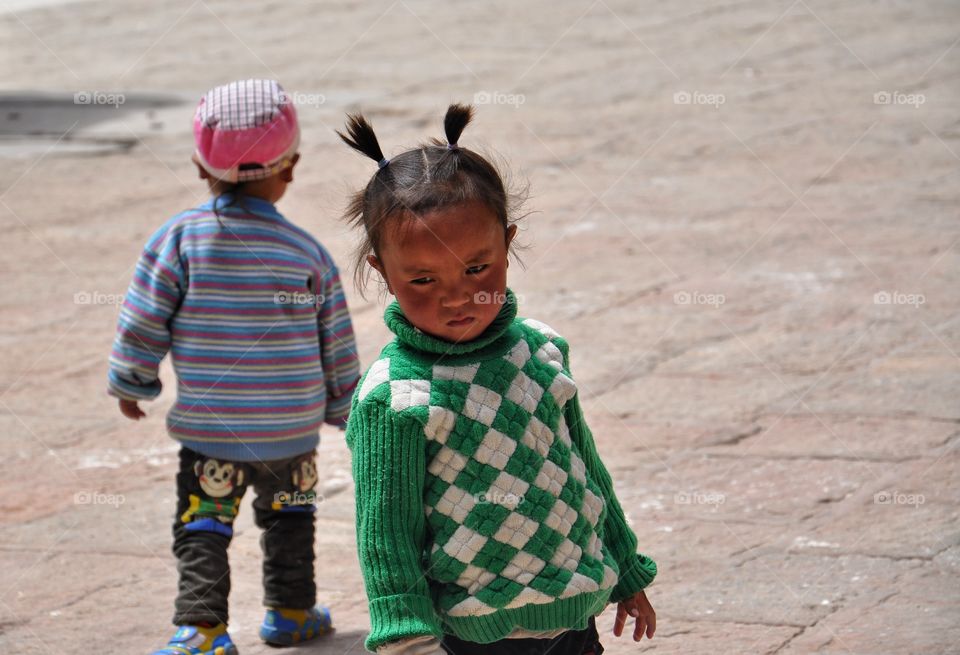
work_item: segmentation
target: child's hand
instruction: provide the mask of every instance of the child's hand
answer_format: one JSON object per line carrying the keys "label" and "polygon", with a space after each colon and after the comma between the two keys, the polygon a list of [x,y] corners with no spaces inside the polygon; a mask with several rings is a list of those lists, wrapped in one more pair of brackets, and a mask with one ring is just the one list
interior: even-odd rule
{"label": "child's hand", "polygon": [[617,612],[614,628],[614,635],[618,637],[622,635],[624,626],[628,615],[634,617],[636,621],[633,637],[634,641],[640,641],[646,631],[647,638],[653,638],[656,627],[656,615],[644,592],[640,591],[633,596],[618,603]]}
{"label": "child's hand", "polygon": [[122,414],[126,417],[132,420],[138,420],[146,416],[144,412],[139,407],[137,401],[123,399],[119,399],[119,407]]}

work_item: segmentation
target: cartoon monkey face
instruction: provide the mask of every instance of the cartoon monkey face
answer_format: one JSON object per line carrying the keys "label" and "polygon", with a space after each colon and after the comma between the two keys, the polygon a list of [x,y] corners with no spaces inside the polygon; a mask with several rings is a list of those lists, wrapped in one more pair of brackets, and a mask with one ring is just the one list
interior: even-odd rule
{"label": "cartoon monkey face", "polygon": [[304,459],[299,464],[298,468],[293,471],[292,480],[295,486],[302,492],[306,492],[312,489],[315,485],[318,478],[315,462],[311,459]]}
{"label": "cartoon monkey face", "polygon": [[235,468],[234,464],[227,462],[220,462],[214,459],[208,459],[201,461],[197,461],[195,465],[195,472],[199,480],[200,487],[209,497],[218,498],[229,496],[233,491],[235,487],[243,484],[243,471]]}

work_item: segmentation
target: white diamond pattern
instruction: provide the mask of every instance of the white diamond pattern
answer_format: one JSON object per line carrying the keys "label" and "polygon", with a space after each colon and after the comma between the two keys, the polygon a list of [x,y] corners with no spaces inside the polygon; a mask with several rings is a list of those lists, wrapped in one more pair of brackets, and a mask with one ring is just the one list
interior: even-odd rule
{"label": "white diamond pattern", "polygon": [[[575,382],[562,372],[565,360],[558,345],[549,340],[532,353],[527,341],[521,338],[503,358],[518,369],[503,396],[475,382],[481,365],[432,366],[433,379],[470,384],[460,415],[488,427],[471,459],[500,471],[485,494],[473,494],[454,484],[469,462],[468,457],[447,445],[458,423],[458,414],[448,408],[432,405],[430,380],[389,380],[389,358],[374,362],[358,392],[360,401],[385,382],[390,382],[391,407],[395,412],[416,407],[428,407],[424,436],[441,447],[428,464],[427,471],[449,485],[436,503],[425,508],[428,514],[435,511],[459,525],[444,544],[434,544],[433,552],[442,551],[467,566],[455,581],[471,595],[446,612],[451,616],[479,616],[497,611],[475,595],[501,576],[525,587],[506,607],[554,602],[555,598],[528,586],[548,562],[524,550],[541,525],[517,511],[532,485],[505,471],[520,444],[540,455],[540,468],[532,484],[553,498],[553,505],[543,523],[564,537],[551,556],[549,563],[572,573],[561,598],[614,586],[617,575],[606,566],[602,585],[576,572],[584,553],[603,561],[602,542],[592,530],[583,549],[568,538],[576,521],[581,514],[595,529],[605,502],[587,488],[579,512],[558,498],[571,478],[586,486],[585,464],[575,451],[562,409],[578,391]],[[511,510],[490,538],[462,524],[483,503],[493,503]],[[530,415],[519,441],[492,427],[505,397]],[[490,539],[512,546],[518,551],[498,575],[472,563]],[[548,393],[562,411],[555,431],[533,415]],[[547,457],[556,438],[570,451],[570,471],[565,471]],[[556,372],[546,390],[521,368],[547,365]],[[559,336],[543,323],[528,320],[523,323],[552,339]]]}

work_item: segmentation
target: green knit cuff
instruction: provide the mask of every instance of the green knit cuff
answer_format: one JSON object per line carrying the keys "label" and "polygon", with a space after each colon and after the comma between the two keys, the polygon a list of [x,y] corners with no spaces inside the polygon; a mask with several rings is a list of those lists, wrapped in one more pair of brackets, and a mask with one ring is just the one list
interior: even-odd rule
{"label": "green knit cuff", "polygon": [[621,569],[619,580],[610,597],[610,602],[619,602],[634,595],[648,586],[653,580],[657,573],[657,565],[653,560],[641,554],[637,554],[634,564]]}
{"label": "green knit cuff", "polygon": [[373,653],[383,643],[423,635],[431,635],[439,639],[443,636],[437,616],[430,597],[414,594],[403,594],[372,599],[369,604],[371,631],[365,643],[366,648]]}

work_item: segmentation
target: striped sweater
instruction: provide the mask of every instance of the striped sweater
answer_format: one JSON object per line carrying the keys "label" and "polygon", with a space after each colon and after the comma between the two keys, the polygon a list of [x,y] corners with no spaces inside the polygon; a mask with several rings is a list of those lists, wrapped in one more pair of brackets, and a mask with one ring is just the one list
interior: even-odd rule
{"label": "striped sweater", "polygon": [[352,326],[336,266],[327,251],[306,232],[290,223],[265,199],[222,195],[172,218],[150,237],[141,255],[121,310],[110,361],[109,394],[127,400],[150,400],[162,391],[157,369],[167,352],[171,352],[178,388],[177,400],[166,418],[169,433],[187,447],[211,457],[235,461],[273,460],[309,452],[318,445],[320,424],[345,425],[359,369]]}

